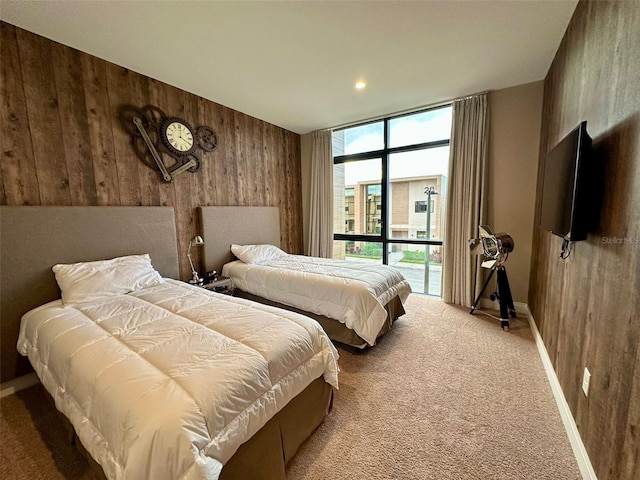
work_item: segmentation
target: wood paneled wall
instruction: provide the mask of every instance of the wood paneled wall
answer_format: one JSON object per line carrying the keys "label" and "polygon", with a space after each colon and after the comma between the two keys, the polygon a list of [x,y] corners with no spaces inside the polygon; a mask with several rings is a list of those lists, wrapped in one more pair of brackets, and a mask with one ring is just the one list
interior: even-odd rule
{"label": "wood paneled wall", "polygon": [[[302,232],[300,146],[299,135],[108,62],[2,22],[0,26],[2,106],[0,132],[1,138],[0,205],[166,205],[175,208],[182,280],[192,277],[186,254],[189,240],[198,233],[196,207],[200,205],[234,205],[275,206],[280,207],[282,247],[290,253],[302,253]],[[195,173],[184,173],[168,184],[163,182],[156,171],[143,164],[134,153],[130,138],[122,128],[117,113],[123,103],[140,107],[150,104],[160,107],[167,115],[184,117],[192,126],[205,125],[212,127],[218,135],[219,147],[214,153],[201,153],[202,169]],[[193,249],[194,259],[200,262],[200,249]]]}
{"label": "wood paneled wall", "polygon": [[[640,30],[640,2],[630,1],[609,2],[580,1],[546,78],[541,133],[541,167],[546,153],[580,121],[587,120],[587,129],[593,140],[595,158],[604,164],[604,199],[599,218],[599,228],[584,241],[576,243],[568,260],[560,260],[561,239],[537,228],[540,210],[541,170],[538,176],[538,189],[529,303],[598,478],[602,480],[628,480],[640,478]],[[580,390],[585,366],[592,374],[588,398]]]}

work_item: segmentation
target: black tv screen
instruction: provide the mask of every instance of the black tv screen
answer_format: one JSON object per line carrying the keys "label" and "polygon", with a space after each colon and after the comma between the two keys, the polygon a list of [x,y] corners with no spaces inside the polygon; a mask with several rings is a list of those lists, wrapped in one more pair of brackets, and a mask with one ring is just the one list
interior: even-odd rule
{"label": "black tv screen", "polygon": [[590,195],[593,195],[592,187],[593,183],[593,170],[590,157],[591,147],[591,140],[586,130],[586,121],[583,121],[564,138],[549,152],[544,161],[544,170],[540,227],[557,235],[569,241],[585,240],[590,227],[590,219],[594,214],[591,208]]}

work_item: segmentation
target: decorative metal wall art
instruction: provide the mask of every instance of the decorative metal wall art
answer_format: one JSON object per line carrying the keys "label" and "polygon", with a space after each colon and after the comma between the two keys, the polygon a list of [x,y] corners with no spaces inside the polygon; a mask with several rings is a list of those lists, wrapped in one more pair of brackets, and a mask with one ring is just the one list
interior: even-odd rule
{"label": "decorative metal wall art", "polygon": [[[129,105],[122,105],[119,115],[124,128],[132,137],[132,143],[137,156],[149,167],[158,170],[163,180],[169,182],[178,175],[186,171],[195,172],[201,168],[201,162],[197,149],[207,152],[212,152],[218,147],[218,141],[215,132],[209,126],[200,126],[194,129],[184,120],[178,117],[168,117],[160,108],[150,105],[140,108]],[[173,162],[169,165],[165,163],[166,156],[172,157]]]}

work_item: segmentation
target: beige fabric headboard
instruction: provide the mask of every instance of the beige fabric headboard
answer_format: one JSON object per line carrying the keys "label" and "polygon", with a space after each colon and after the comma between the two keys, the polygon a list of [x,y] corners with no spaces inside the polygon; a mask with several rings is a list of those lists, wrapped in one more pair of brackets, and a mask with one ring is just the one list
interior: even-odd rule
{"label": "beige fabric headboard", "polygon": [[203,254],[203,258],[206,271],[216,270],[220,272],[223,265],[235,259],[231,253],[230,248],[231,244],[270,244],[280,247],[280,220],[278,207],[214,206],[199,207],[199,211],[202,229],[202,235],[205,242]]}
{"label": "beige fabric headboard", "polygon": [[17,207],[1,206],[0,211],[0,253],[1,363],[1,381],[5,382],[31,371],[28,360],[17,353],[16,347],[21,316],[30,309],[60,297],[59,291],[51,267],[56,264],[108,259],[123,255],[149,253],[153,265],[164,277],[179,278],[175,220],[173,207],[49,207],[33,206]]}

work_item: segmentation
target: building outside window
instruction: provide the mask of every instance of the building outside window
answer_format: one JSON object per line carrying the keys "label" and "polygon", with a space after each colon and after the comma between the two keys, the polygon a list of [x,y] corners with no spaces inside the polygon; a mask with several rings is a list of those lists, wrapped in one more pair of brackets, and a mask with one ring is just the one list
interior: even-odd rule
{"label": "building outside window", "polygon": [[441,288],[444,213],[446,209],[447,179],[451,122],[451,105],[441,107],[334,130],[333,135],[334,175],[334,258],[390,264],[401,270],[415,291],[440,296]]}
{"label": "building outside window", "polygon": [[345,233],[354,233],[355,223],[355,188],[345,188],[345,197],[344,201],[345,205]]}
{"label": "building outside window", "polygon": [[381,200],[381,184],[375,184],[373,185],[366,185],[366,234],[380,234],[381,230],[380,226],[381,222],[381,213],[382,209]]}

